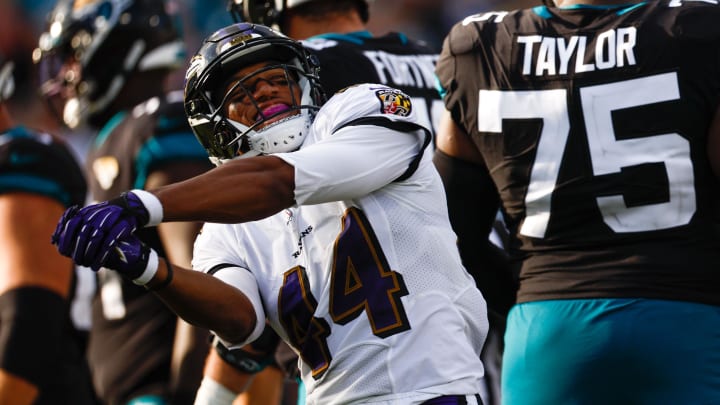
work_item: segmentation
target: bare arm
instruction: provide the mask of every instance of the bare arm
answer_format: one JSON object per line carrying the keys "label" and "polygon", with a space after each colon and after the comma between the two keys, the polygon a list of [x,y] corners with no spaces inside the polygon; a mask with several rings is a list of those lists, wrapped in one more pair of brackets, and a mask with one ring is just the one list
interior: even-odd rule
{"label": "bare arm", "polygon": [[[157,292],[158,296],[180,317],[191,324],[204,329],[210,329],[229,341],[237,341],[245,338],[255,326],[255,312],[244,294],[237,289],[209,275],[189,269],[192,256],[192,247],[201,225],[202,215],[198,217],[175,219],[182,222],[164,223],[159,225],[158,230],[174,269],[173,281],[169,286]],[[178,163],[154,172],[148,179],[147,188],[159,187],[159,190],[176,189],[180,191],[169,193],[170,204],[185,207],[199,201],[195,194],[206,195],[213,202],[212,197],[222,197],[227,194],[234,195],[227,190],[235,189],[219,184],[225,183],[235,183],[237,174],[225,170],[219,173],[207,171],[208,167],[203,165],[192,165]],[[167,268],[162,260],[160,266],[151,284],[167,278]],[[207,343],[199,352],[203,358],[207,351]],[[170,212],[168,207],[164,207],[166,212]]]}
{"label": "bare arm", "polygon": [[480,153],[469,135],[452,120],[450,113],[446,111],[441,120],[437,134],[437,152],[434,158],[434,162],[441,176],[446,191],[451,222],[455,231],[462,240],[475,241],[479,237],[483,238],[489,234],[499,206],[499,197],[488,169]]}
{"label": "bare arm", "polygon": [[449,111],[445,110],[441,118],[436,139],[437,148],[448,155],[470,162],[484,165],[482,157],[476,147],[472,142],[470,138],[452,119]]}
{"label": "bare arm", "polygon": [[442,178],[446,191],[451,224],[458,237],[458,246],[463,263],[475,280],[487,301],[489,312],[501,314],[502,320],[514,302],[516,286],[511,265],[505,253],[490,242],[489,237],[499,206],[499,195],[482,157],[469,135],[454,123],[447,111],[441,121],[437,136],[438,153],[435,154],[434,162]]}
{"label": "bare arm", "polygon": [[294,167],[279,158],[268,155],[244,159],[234,160],[203,174],[184,181],[153,190],[163,205],[163,221],[184,221],[201,220],[220,223],[238,223],[264,218],[294,204]]}
{"label": "bare arm", "polygon": [[282,371],[275,367],[267,367],[253,377],[249,385],[237,398],[232,405],[274,404],[282,403],[285,385],[285,377]]}
{"label": "bare arm", "polygon": [[[62,214],[63,206],[58,202],[50,198],[30,193],[17,192],[0,195],[0,244],[1,248],[0,259],[0,295],[21,287],[41,287],[51,291],[63,298],[67,299],[72,277],[73,268],[70,260],[60,255],[48,240],[55,227],[57,217]],[[30,381],[0,369],[0,404],[32,404],[39,393],[38,387]],[[46,329],[54,327],[48,324],[45,330],[49,336],[61,335],[60,331]],[[17,353],[18,348],[6,347],[2,349]],[[4,330],[1,334],[9,335],[18,331]],[[45,355],[51,359],[54,351],[48,350]],[[0,327],[11,328],[10,324]]]}
{"label": "bare arm", "polygon": [[[156,291],[157,296],[172,310],[179,316],[191,324],[203,328],[212,330],[225,341],[232,342],[239,342],[244,340],[254,329],[256,322],[255,310],[247,297],[238,289],[210,275],[197,271],[187,269],[173,265],[173,278],[171,283],[165,287]],[[168,276],[167,262],[161,260],[156,274],[147,286],[151,289],[164,281]]]}
{"label": "bare arm", "polygon": [[245,392],[250,385],[256,374],[251,374],[242,372],[236,369],[223,360],[213,347],[208,353],[204,371],[204,376],[213,379],[225,387],[236,393]]}
{"label": "bare arm", "polygon": [[[215,349],[209,351],[205,365],[203,385],[199,391],[196,398],[203,404],[209,401],[209,397],[221,395],[234,397],[232,405],[265,404],[281,404],[285,382],[285,374],[278,368],[270,366],[257,373],[252,374],[243,372],[232,366],[222,359]],[[217,383],[223,388],[218,394]]]}
{"label": "bare arm", "polygon": [[0,256],[0,294],[17,287],[32,285],[46,288],[67,299],[73,272],[71,260],[61,256],[49,241],[57,223],[57,219],[62,213],[64,209],[60,203],[50,198],[35,194],[18,192],[0,195],[0,245],[2,249]]}

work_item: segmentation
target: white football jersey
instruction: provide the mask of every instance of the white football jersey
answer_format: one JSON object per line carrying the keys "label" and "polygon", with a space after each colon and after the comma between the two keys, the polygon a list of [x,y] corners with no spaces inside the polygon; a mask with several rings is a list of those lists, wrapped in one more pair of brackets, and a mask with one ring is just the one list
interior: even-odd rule
{"label": "white football jersey", "polygon": [[[463,269],[456,244],[456,237],[450,227],[442,182],[429,158],[428,135],[417,125],[417,117],[407,96],[386,86],[366,84],[349,88],[330,99],[318,113],[304,145],[296,152],[276,154],[295,167],[297,205],[262,220],[239,224],[206,224],[196,243],[193,267],[202,271],[229,264],[251,272],[258,284],[259,300],[272,327],[297,350],[308,404],[416,404],[437,396],[480,393],[483,367],[479,357],[488,329],[485,301],[470,275]],[[343,125],[370,117],[360,125]]]}

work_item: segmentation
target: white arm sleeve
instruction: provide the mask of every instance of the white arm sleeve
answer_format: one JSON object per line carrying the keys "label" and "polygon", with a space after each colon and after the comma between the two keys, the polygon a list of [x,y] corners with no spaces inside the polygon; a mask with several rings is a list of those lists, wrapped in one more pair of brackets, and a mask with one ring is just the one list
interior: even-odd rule
{"label": "white arm sleeve", "polygon": [[257,321],[253,331],[244,342],[227,342],[218,336],[223,344],[230,349],[239,348],[257,339],[261,334],[265,327],[265,315],[256,280],[253,274],[248,270],[238,267],[228,267],[217,271],[213,276],[243,292],[251,302],[255,311]]}
{"label": "white arm sleeve", "polygon": [[199,388],[196,394],[194,405],[231,405],[237,396],[239,394],[232,391],[226,387],[209,377],[205,376],[202,380]]}
{"label": "white arm sleeve", "polygon": [[298,205],[313,204],[359,198],[389,184],[403,174],[417,155],[422,152],[424,133],[420,130],[412,132],[401,132],[381,126],[367,125],[345,127],[328,138],[294,152],[276,155],[295,167],[295,199]]}

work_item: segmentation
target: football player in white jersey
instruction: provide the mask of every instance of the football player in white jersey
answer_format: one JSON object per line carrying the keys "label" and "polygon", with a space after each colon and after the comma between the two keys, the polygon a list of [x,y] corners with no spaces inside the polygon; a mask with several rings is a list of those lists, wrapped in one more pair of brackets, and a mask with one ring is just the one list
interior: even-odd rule
{"label": "football player in white jersey", "polygon": [[[408,95],[383,85],[363,84],[338,93],[320,108],[324,96],[318,84],[318,64],[300,43],[264,26],[240,23],[211,34],[193,59],[186,75],[185,103],[190,125],[218,168],[186,181],[151,191],[133,190],[111,201],[66,211],[52,239],[61,253],[90,268],[108,267],[155,292],[170,308],[192,323],[212,330],[228,348],[241,347],[259,337],[267,322],[298,354],[308,404],[478,404],[483,370],[480,354],[488,329],[484,298],[462,265],[449,222],[442,183],[429,157],[430,132],[419,121]],[[166,221],[197,220],[208,221],[196,243],[192,271],[170,265],[133,235],[136,229]]]}

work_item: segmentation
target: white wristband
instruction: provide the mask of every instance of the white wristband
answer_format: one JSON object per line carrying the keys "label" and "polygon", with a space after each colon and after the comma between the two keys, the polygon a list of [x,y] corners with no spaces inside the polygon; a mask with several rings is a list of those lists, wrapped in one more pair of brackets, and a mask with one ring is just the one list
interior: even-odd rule
{"label": "white wristband", "polygon": [[160,201],[156,196],[149,192],[144,190],[138,189],[134,189],[130,191],[137,196],[140,200],[148,212],[149,216],[148,223],[144,226],[149,227],[156,226],[162,222],[163,216],[163,209],[162,205]]}
{"label": "white wristband", "polygon": [[194,405],[231,405],[237,396],[237,394],[209,377],[204,377],[196,394]]}
{"label": "white wristband", "polygon": [[150,249],[150,255],[149,253],[148,263],[146,268],[140,276],[132,280],[134,284],[142,286],[148,283],[154,277],[158,270],[159,262],[159,257],[154,249]]}

